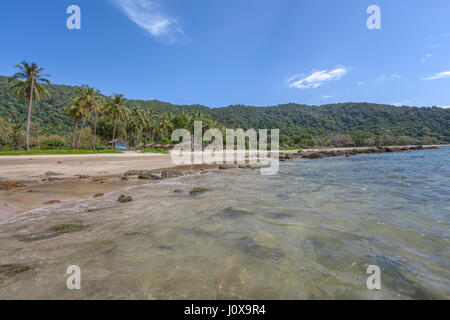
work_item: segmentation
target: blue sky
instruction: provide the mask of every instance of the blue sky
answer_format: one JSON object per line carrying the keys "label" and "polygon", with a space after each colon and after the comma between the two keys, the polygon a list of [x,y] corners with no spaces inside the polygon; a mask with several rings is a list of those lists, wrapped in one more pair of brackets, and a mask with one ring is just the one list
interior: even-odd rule
{"label": "blue sky", "polygon": [[[237,104],[264,106],[293,102],[316,105],[339,102],[369,102],[423,106],[450,106],[450,0],[415,1],[405,0],[347,0],[343,1],[327,0],[99,0],[18,0],[0,2],[0,20],[2,47],[0,51],[0,75],[10,75],[15,72],[14,65],[22,60],[35,61],[49,73],[53,83],[75,85],[86,84],[93,85],[108,95],[119,91],[129,98],[144,99],[156,99],[177,104],[200,104],[215,107]],[[73,3],[81,8],[82,30],[68,30],[66,8]],[[366,25],[368,5],[377,4],[381,9],[382,30],[369,30]]]}

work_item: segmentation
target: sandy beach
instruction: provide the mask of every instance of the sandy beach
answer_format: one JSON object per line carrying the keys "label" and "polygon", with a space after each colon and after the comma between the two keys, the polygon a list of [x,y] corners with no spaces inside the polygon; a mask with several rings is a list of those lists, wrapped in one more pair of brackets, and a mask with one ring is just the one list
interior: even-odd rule
{"label": "sandy beach", "polygon": [[[175,166],[171,159],[170,154],[146,154],[134,152],[126,152],[122,154],[67,155],[25,156],[8,156],[0,157],[0,181],[13,182],[12,187],[0,189],[0,223],[16,216],[38,208],[68,203],[90,198],[96,195],[122,190],[128,186],[145,183],[135,177],[123,178],[124,173],[130,170],[146,170],[158,173],[164,169],[175,168],[184,171],[217,168],[219,165]],[[324,148],[302,150],[306,152],[314,152],[347,151],[354,150],[363,151],[368,149],[366,146],[362,148]],[[296,154],[299,150],[279,151],[284,154]],[[427,147],[438,147],[436,146],[423,146]]]}

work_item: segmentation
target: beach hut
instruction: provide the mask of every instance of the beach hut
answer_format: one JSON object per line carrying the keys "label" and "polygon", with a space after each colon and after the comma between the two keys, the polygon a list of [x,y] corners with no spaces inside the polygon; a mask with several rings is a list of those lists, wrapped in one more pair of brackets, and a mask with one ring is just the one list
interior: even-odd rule
{"label": "beach hut", "polygon": [[112,149],[114,149],[118,151],[123,152],[127,151],[128,141],[127,141],[123,139],[116,139],[107,143],[108,147]]}

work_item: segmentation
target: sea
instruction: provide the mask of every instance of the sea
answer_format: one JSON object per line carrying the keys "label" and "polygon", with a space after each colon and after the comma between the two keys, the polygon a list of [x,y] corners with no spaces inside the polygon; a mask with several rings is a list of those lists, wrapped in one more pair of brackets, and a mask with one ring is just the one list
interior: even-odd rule
{"label": "sea", "polygon": [[[292,300],[339,299],[450,299],[450,147],[442,147],[436,150],[424,150],[396,153],[366,154],[344,157],[281,162],[278,175],[262,176],[259,170],[207,170],[174,179],[146,183],[96,198],[35,210],[0,225],[0,299],[282,299]],[[70,265],[78,267],[80,289],[71,287]],[[134,200],[125,204],[117,201],[119,194],[131,195]],[[374,266],[378,271],[379,288],[373,288]],[[203,193],[191,194],[191,190],[198,187],[207,188]]]}

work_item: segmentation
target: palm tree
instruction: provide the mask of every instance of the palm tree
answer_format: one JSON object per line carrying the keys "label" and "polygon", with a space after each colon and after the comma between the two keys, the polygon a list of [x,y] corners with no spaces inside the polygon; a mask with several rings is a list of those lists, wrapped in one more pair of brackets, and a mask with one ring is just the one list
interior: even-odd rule
{"label": "palm tree", "polygon": [[[96,141],[97,121],[98,114],[101,112],[101,97],[99,91],[94,88],[96,87],[89,87],[87,85],[77,89],[77,96],[74,100],[74,105],[76,105],[80,112],[84,114],[83,123],[79,136],[78,141],[82,140],[81,139],[82,131],[86,123],[86,121],[90,116],[91,113],[94,113],[94,132],[92,144],[92,147],[95,148]],[[78,142],[77,147],[78,149],[80,141]]]}
{"label": "palm tree", "polygon": [[140,109],[136,106],[133,106],[131,110],[132,117],[131,115],[128,125],[130,128],[129,132],[130,131],[134,133],[134,146],[136,147],[138,144],[139,140],[139,136],[142,130],[146,125],[146,122],[145,115],[144,111]]}
{"label": "palm tree", "polygon": [[27,150],[30,150],[30,138],[31,118],[33,98],[38,102],[44,97],[50,98],[50,94],[47,89],[43,85],[43,83],[48,84],[51,82],[45,78],[50,76],[42,73],[43,69],[38,67],[35,63],[30,64],[22,60],[21,64],[14,66],[21,70],[8,79],[8,82],[14,82],[12,88],[15,92],[16,97],[20,99],[28,99],[28,115],[27,119],[26,142]]}
{"label": "palm tree", "polygon": [[149,139],[152,141],[154,141],[154,134],[155,116],[155,112],[153,108],[150,108],[145,111],[144,110],[144,114],[145,124],[144,125],[145,129],[144,129],[147,133],[147,139]]}
{"label": "palm tree", "polygon": [[159,117],[158,126],[158,131],[160,139],[160,142],[162,142],[162,139],[167,137],[169,133],[169,132],[173,127],[173,125],[172,120],[173,116],[171,112],[166,112],[168,113],[164,113]]}
{"label": "palm tree", "polygon": [[78,123],[83,117],[83,114],[81,108],[80,109],[78,105],[76,105],[75,101],[73,101],[71,106],[67,109],[67,113],[68,115],[74,123],[73,139],[72,144],[72,149],[75,149],[76,138],[76,134]]}
{"label": "palm tree", "polygon": [[117,127],[117,122],[120,120],[126,120],[128,116],[129,111],[124,104],[126,101],[122,94],[114,94],[112,99],[106,106],[104,111],[110,118],[114,120],[114,124],[113,135],[112,140],[115,140],[115,138]]}

